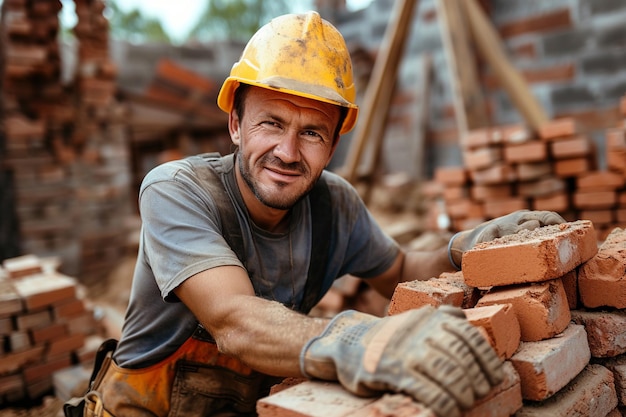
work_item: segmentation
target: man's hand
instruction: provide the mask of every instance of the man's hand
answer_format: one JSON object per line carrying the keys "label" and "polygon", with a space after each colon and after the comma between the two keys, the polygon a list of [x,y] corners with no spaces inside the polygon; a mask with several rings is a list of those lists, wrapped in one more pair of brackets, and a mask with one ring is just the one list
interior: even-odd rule
{"label": "man's hand", "polygon": [[558,214],[551,211],[538,211],[520,210],[509,214],[493,219],[483,223],[473,229],[460,232],[455,235],[451,238],[448,251],[450,260],[457,269],[460,269],[463,253],[468,250],[473,248],[476,244],[488,241],[507,235],[516,233],[522,230],[533,230],[539,227],[563,223],[566,221]]}
{"label": "man's hand", "polygon": [[502,380],[502,363],[497,354],[476,328],[467,321],[461,309],[450,306],[443,306],[437,309],[430,305],[392,316],[380,318],[354,311],[345,311],[336,316],[321,335],[310,340],[302,350],[300,361],[303,375],[328,380],[338,380],[347,390],[362,396],[391,391],[409,395],[443,417],[458,417],[462,410],[471,407],[476,399],[488,393],[491,387]]}

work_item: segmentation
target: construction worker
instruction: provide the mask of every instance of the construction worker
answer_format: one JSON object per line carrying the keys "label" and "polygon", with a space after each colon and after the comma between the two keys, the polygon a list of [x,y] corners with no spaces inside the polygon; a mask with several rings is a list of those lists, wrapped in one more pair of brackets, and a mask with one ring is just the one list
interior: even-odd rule
{"label": "construction worker", "polygon": [[460,265],[463,252],[478,242],[521,230],[565,221],[553,212],[519,211],[457,234],[448,247],[432,252],[404,252],[376,223],[352,186],[340,177],[325,170],[342,135],[353,128],[357,119],[351,61],[341,34],[315,12],[280,16],[261,28],[250,40],[219,92],[218,106],[229,115],[228,128],[236,151],[228,156],[200,155],[162,164],[151,171],[143,181],[139,197],[142,228],[139,252],[121,341],[107,345],[112,355],[96,365],[96,376],[85,399],[85,415],[130,417],[143,416],[255,416],[256,402],[284,377],[306,377],[339,382],[349,391],[361,396],[400,391],[429,407],[440,416],[455,417],[502,380],[501,360],[475,327],[469,324],[460,309],[449,306],[438,308],[424,307],[393,316],[376,317],[349,309],[330,319],[306,316],[338,277],[349,274],[362,278],[389,299],[399,281],[431,278]]}

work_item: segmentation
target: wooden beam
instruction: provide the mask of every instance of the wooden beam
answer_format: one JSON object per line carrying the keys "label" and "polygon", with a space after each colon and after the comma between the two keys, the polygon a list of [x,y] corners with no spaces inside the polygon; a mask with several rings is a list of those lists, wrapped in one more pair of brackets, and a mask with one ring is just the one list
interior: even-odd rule
{"label": "wooden beam", "polygon": [[[371,79],[365,94],[360,116],[351,145],[346,158],[344,173],[348,181],[354,184],[357,179],[357,173],[363,152],[368,141],[374,141],[372,150],[375,159],[380,150],[384,133],[385,124],[394,90],[398,64],[402,55],[409,27],[412,21],[413,13],[417,0],[401,0],[393,3],[394,7],[391,18],[387,26],[380,50],[373,67]],[[371,172],[374,161],[366,171]]]}
{"label": "wooden beam", "polygon": [[477,48],[493,70],[514,104],[526,121],[530,128],[537,131],[541,125],[549,120],[544,110],[532,93],[521,73],[515,68],[507,58],[503,44],[495,28],[475,0],[464,0],[459,3],[468,19],[470,29]]}
{"label": "wooden beam", "polygon": [[469,130],[485,127],[489,125],[489,120],[486,109],[484,97],[477,71],[475,55],[470,42],[470,32],[460,4],[467,0],[437,0],[437,12],[439,16],[445,55],[450,73],[451,82],[453,89],[453,102],[458,130],[461,137]]}

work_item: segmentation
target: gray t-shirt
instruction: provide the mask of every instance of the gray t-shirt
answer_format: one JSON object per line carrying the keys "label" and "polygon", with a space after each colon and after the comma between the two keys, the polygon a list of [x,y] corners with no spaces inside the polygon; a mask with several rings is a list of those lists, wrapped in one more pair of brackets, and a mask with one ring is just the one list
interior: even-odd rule
{"label": "gray t-shirt", "polygon": [[[223,237],[221,220],[214,200],[196,169],[187,159],[165,163],[155,168],[143,179],[139,195],[139,205],[142,221],[140,244],[128,308],[121,338],[114,358],[121,367],[142,368],[156,363],[173,353],[196,329],[198,322],[189,309],[178,299],[172,291],[191,276],[212,268],[229,265],[244,266]],[[220,159],[224,179],[223,184],[234,205],[242,231],[247,271],[257,296],[278,301],[290,307],[298,305],[302,298],[311,256],[311,210],[308,197],[303,199],[292,208],[289,231],[282,234],[269,233],[254,225],[249,217],[236,183],[233,167],[234,155],[230,154]],[[325,170],[323,175],[328,185],[331,198],[331,230],[327,240],[328,246],[319,250],[330,250],[322,286],[322,294],[328,291],[334,280],[346,274],[367,278],[379,275],[391,266],[399,251],[398,245],[381,230],[352,186],[339,176]]]}

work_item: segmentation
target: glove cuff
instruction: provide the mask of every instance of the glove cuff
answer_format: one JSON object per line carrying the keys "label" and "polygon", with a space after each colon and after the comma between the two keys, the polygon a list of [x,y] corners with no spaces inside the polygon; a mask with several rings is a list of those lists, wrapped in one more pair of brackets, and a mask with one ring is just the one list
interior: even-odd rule
{"label": "glove cuff", "polygon": [[450,263],[457,271],[461,271],[461,265],[457,265],[452,255],[452,247],[454,240],[463,232],[457,232],[457,233],[453,235],[450,239],[448,244],[447,249],[448,258]]}

